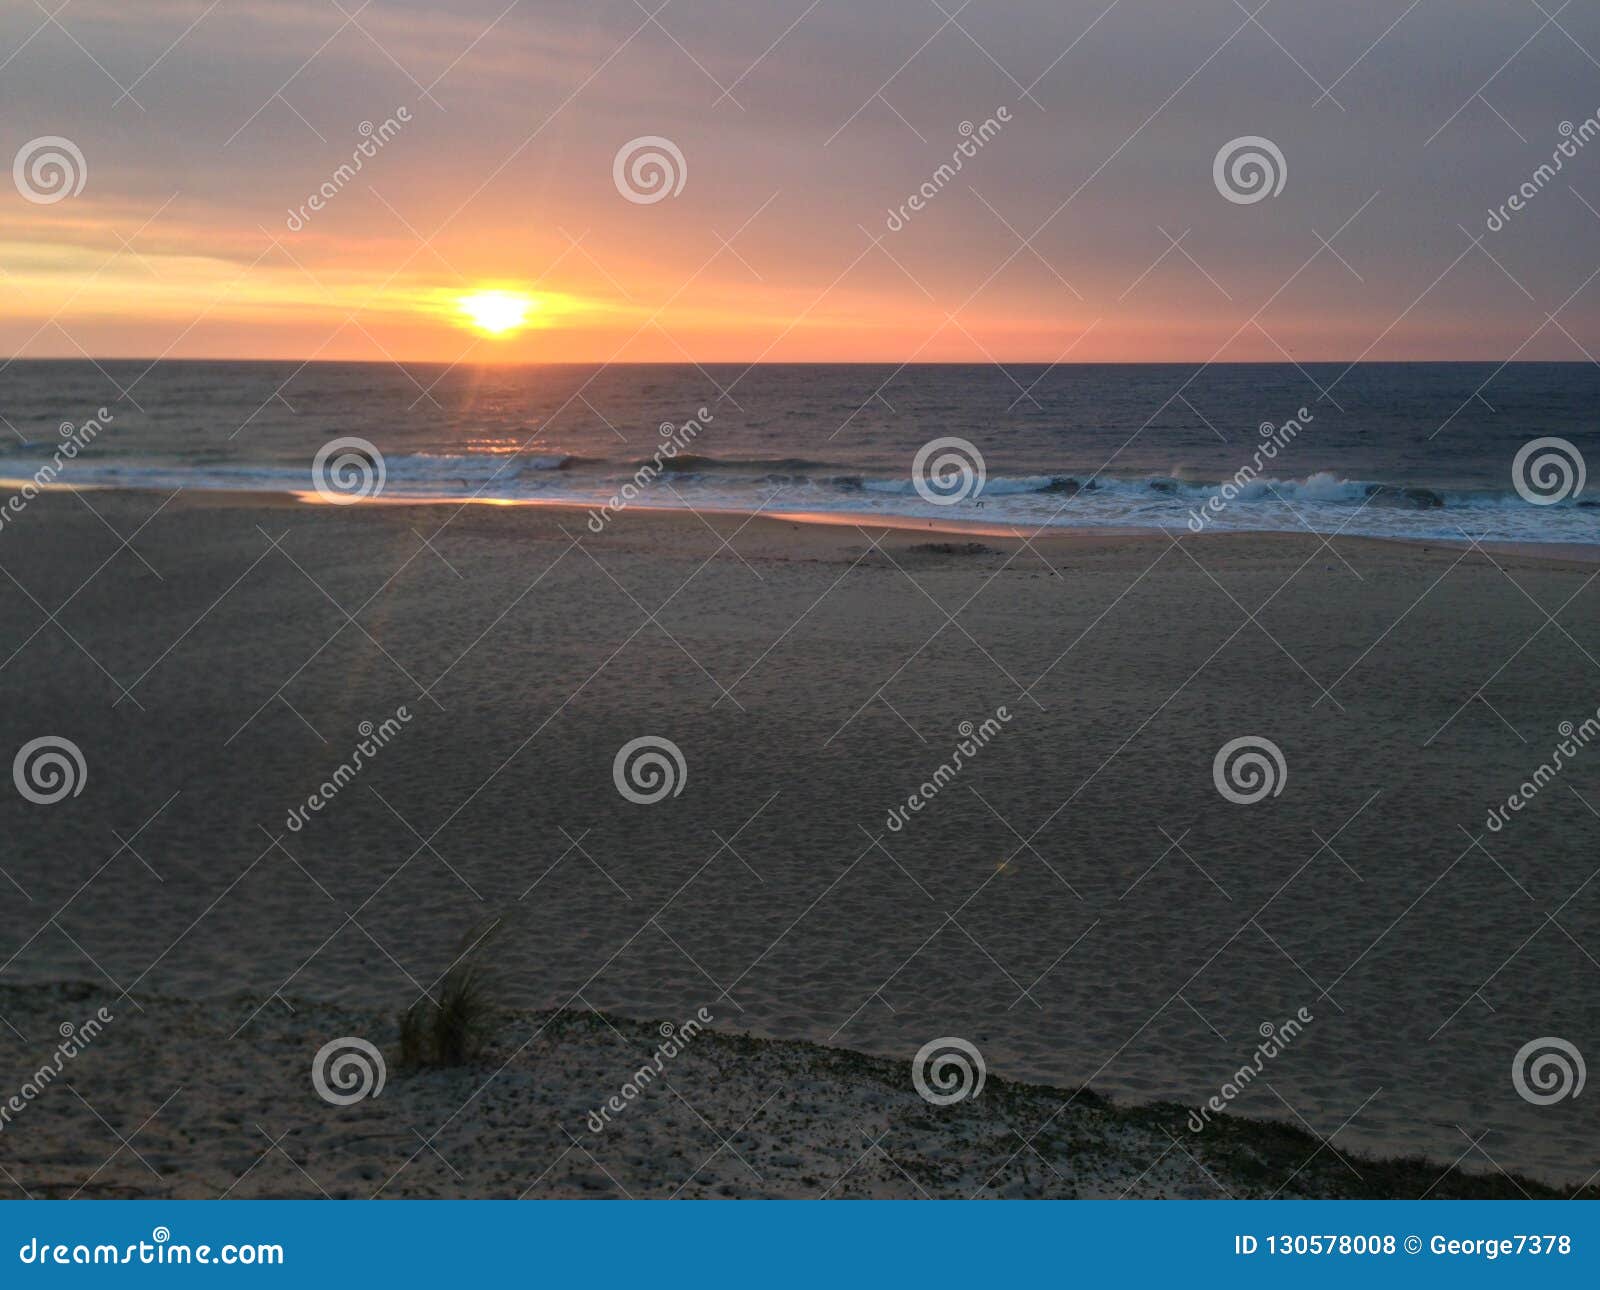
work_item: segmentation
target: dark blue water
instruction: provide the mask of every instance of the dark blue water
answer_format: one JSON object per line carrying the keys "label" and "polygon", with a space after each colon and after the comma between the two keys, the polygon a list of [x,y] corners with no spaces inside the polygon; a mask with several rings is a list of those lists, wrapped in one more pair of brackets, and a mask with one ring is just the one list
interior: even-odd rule
{"label": "dark blue water", "polygon": [[[59,485],[311,491],[317,450],[334,438],[361,438],[381,457],[381,496],[608,502],[632,481],[628,505],[828,512],[1087,528],[1303,530],[1427,538],[1600,543],[1600,513],[1586,464],[1600,459],[1600,369],[1591,364],[1344,364],[968,366],[964,365],[653,365],[448,368],[438,365],[14,361],[0,372],[0,471],[14,488],[52,457],[64,422],[80,426],[104,407],[112,419],[54,478]],[[916,489],[916,454],[932,440],[964,440],[930,457],[932,500]],[[1517,490],[1518,451],[1536,439],[1559,440],[1526,453]]]}

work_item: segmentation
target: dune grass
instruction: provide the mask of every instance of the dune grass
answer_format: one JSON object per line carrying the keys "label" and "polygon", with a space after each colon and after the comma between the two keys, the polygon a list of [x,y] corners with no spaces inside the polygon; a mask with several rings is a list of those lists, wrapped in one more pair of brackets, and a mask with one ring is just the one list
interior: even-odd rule
{"label": "dune grass", "polygon": [[425,995],[400,1014],[400,1066],[407,1068],[463,1066],[479,1059],[493,1030],[498,988],[496,971],[484,961],[484,954],[502,923],[497,917],[473,931],[464,941],[430,996]]}

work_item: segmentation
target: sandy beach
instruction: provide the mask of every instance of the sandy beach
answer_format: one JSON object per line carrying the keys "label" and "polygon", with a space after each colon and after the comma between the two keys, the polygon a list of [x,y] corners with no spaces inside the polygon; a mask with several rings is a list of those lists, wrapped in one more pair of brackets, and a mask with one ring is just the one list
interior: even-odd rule
{"label": "sandy beach", "polygon": [[[87,772],[80,793],[45,807],[5,793],[0,922],[0,1071],[15,1088],[52,1053],[56,1026],[104,1003],[118,1018],[55,1086],[0,1132],[1,1183],[15,1194],[370,1194],[400,1170],[384,1194],[818,1194],[843,1173],[834,1194],[1257,1195],[1452,1194],[1586,1183],[1600,1167],[1600,1101],[1531,1105],[1512,1087],[1512,1058],[1529,1039],[1600,1033],[1600,1004],[1585,982],[1599,952],[1600,751],[1587,750],[1495,833],[1484,822],[1600,703],[1596,564],[1556,554],[1287,535],[1010,537],[629,511],[593,533],[583,512],[550,507],[304,506],[284,499],[96,492],[40,496],[0,537],[0,672],[12,745],[55,734],[81,747]],[[382,1096],[343,1110],[317,1099],[307,1071],[323,1040],[354,1033],[391,1052],[395,1015],[436,983],[463,935],[493,915],[506,1021],[481,1068],[390,1076]],[[715,1019],[671,1077],[684,1102],[653,1096],[600,1136],[583,1124],[657,1024],[703,1008]],[[1181,1132],[1184,1109],[1215,1095],[1265,1033],[1302,1009],[1314,1019],[1227,1110],[1260,1140]],[[938,1036],[962,1036],[982,1053],[989,1084],[970,1104],[931,1108],[903,1076],[914,1053]],[[1268,737],[1286,760],[1281,792],[1245,806],[1218,793],[1212,759],[1238,736]],[[624,799],[612,777],[617,751],[643,735],[670,739],[684,758],[678,793],[646,806]],[[888,820],[987,719],[997,732],[898,829]],[[396,730],[322,806],[306,806],[374,727]],[[1056,1138],[1022,1145],[1063,1099],[1082,1087]],[[106,1125],[151,1147],[86,1177],[117,1144]]]}
{"label": "sandy beach", "polygon": [[[1091,1092],[989,1079],[979,1097],[946,1107],[930,1107],[913,1088],[908,1064],[834,1048],[710,1031],[688,1043],[662,1074],[596,1129],[591,1116],[661,1050],[661,1027],[590,1010],[500,1016],[505,1040],[473,1068],[389,1073],[382,1092],[345,1108],[307,1099],[308,1030],[393,1037],[392,1019],[301,1000],[260,1013],[248,1046],[229,1041],[228,1020],[261,1007],[262,999],[242,995],[211,1006],[153,996],[118,1015],[115,992],[81,985],[0,991],[9,1018],[46,1035],[58,1016],[89,1016],[106,1007],[119,1034],[72,1060],[71,1085],[33,1103],[4,1136],[5,1174],[15,1194],[41,1198],[761,1198],[1238,1199],[1323,1197],[1538,1198],[1568,1194],[1527,1178],[1413,1159],[1378,1161],[1330,1147],[1300,1126],[1222,1116],[1196,1136],[1183,1106],[1118,1106]],[[146,1105],[133,1125],[118,1122],[116,1108]]]}

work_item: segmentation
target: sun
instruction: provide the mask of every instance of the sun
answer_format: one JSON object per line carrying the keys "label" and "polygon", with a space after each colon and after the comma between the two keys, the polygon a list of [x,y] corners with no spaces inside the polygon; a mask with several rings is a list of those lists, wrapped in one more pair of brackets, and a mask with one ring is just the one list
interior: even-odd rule
{"label": "sun", "polygon": [[534,301],[525,295],[506,291],[490,290],[477,292],[458,298],[457,305],[460,313],[466,317],[474,329],[489,336],[504,336],[519,330],[527,324],[527,316],[535,307]]}

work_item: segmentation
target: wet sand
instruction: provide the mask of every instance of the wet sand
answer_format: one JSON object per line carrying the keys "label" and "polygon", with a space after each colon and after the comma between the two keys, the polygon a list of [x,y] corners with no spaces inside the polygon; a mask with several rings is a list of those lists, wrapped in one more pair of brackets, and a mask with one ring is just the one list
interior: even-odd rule
{"label": "wet sand", "polygon": [[[495,948],[508,1008],[597,1010],[650,1022],[709,1009],[717,1032],[820,1043],[905,1063],[930,1038],[961,1035],[981,1051],[991,1077],[1146,1102],[1203,1102],[1257,1049],[1261,1028],[1305,1009],[1315,1018],[1228,1110],[1333,1136],[1336,1148],[1578,1184],[1600,1167],[1593,1097],[1534,1107],[1512,1088],[1512,1056],[1540,1035],[1597,1049],[1600,750],[1586,750],[1498,834],[1483,823],[1600,701],[1595,566],[1586,560],[1336,538],[968,535],[628,511],[596,536],[581,513],[550,508],[312,507],[266,499],[102,493],[39,497],[0,537],[0,657],[9,750],[47,733],[75,741],[89,771],[80,795],[44,807],[5,793],[0,987],[91,981],[130,1011],[190,1000],[199,1022],[171,1028],[172,1061],[201,1073],[181,1094],[220,1110],[249,1104],[250,1082],[217,1083],[217,1044],[246,1072],[264,1032],[313,1053],[336,1014],[386,1019],[434,984],[464,933],[493,914],[507,921]],[[1236,806],[1212,782],[1217,749],[1242,735],[1270,738],[1288,766],[1280,795]],[[671,739],[688,769],[680,794],[637,806],[613,786],[617,750],[646,734]],[[411,719],[301,828],[286,823],[375,726],[405,707]],[[901,830],[886,821],[1000,707],[1010,718]],[[110,1080],[93,1107],[126,1133],[156,1110],[149,1089]],[[0,1055],[19,1080],[50,1053],[53,1039],[0,1025]],[[38,1161],[24,1116],[0,1143]],[[304,1085],[305,1125],[329,1111]],[[302,1123],[276,1099],[274,1134]]]}

